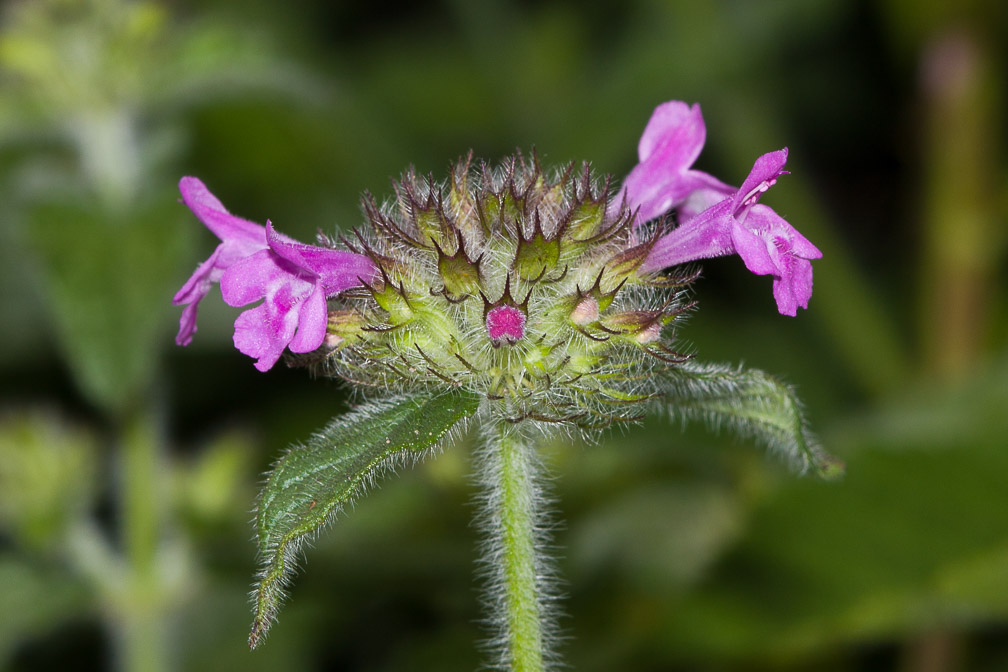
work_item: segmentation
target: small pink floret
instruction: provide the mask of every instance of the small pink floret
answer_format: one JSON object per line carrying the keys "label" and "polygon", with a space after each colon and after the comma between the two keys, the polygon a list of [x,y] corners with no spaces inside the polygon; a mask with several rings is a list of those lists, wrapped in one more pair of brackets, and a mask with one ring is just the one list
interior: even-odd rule
{"label": "small pink floret", "polygon": [[500,305],[489,310],[486,317],[486,324],[489,336],[495,344],[503,339],[512,344],[523,337],[526,318],[525,313],[519,308],[508,305]]}

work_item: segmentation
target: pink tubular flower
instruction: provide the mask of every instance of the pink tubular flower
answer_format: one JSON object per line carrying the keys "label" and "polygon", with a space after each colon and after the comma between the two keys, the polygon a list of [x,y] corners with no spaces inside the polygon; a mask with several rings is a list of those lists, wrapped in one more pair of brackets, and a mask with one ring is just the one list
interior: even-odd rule
{"label": "pink tubular flower", "polygon": [[764,154],[759,158],[740,189],[732,195],[709,207],[657,240],[640,268],[640,272],[654,272],[666,267],[699,259],[738,253],[751,273],[774,276],[773,291],[780,314],[795,316],[799,307],[806,308],[812,291],[812,269],[810,260],[820,258],[821,252],[785,220],[768,207],[757,203],[759,197],[773,185],[782,173],[787,157],[787,149]]}
{"label": "pink tubular flower", "polygon": [[205,262],[201,264],[172,300],[175,305],[185,305],[175,343],[188,346],[196,329],[198,303],[219,281],[225,302],[234,307],[265,299],[260,306],[244,312],[236,319],[234,341],[240,351],[257,359],[256,368],[264,372],[274,365],[287,346],[294,352],[309,352],[319,347],[325,338],[328,315],[326,298],[372,278],[376,270],[372,261],[364,255],[303,244],[276,232],[268,221],[266,227],[231,215],[197,177],[183,177],[179,186],[185,203],[222,242]]}
{"label": "pink tubular flower", "polygon": [[326,298],[374,277],[377,269],[368,257],[348,251],[329,249],[303,244],[279,233],[267,221],[266,236],[269,247],[239,261],[228,269],[221,280],[221,291],[225,302],[232,306],[242,306],[264,298],[263,303],[240,314],[235,323],[234,343],[238,350],[257,359],[255,366],[259,371],[266,371],[274,365],[286,347],[297,353],[311,352],[320,346],[325,339],[328,313]]}
{"label": "pink tubular flower", "polygon": [[180,320],[180,326],[176,339],[177,345],[184,346],[189,344],[195,331],[199,303],[229,267],[241,259],[267,248],[266,231],[263,226],[231,215],[199,179],[192,177],[183,177],[178,184],[184,202],[202,222],[222,241],[207,260],[202,263],[173,298],[173,305],[185,305]]}
{"label": "pink tubular flower", "polygon": [[707,173],[689,169],[699,155],[704,144],[706,131],[699,104],[690,106],[680,101],[669,101],[658,106],[654,111],[641,137],[638,148],[639,161],[626,178],[621,194],[632,209],[637,209],[637,223],[643,223],[679,207],[680,218],[687,218],[731,194],[735,190]]}

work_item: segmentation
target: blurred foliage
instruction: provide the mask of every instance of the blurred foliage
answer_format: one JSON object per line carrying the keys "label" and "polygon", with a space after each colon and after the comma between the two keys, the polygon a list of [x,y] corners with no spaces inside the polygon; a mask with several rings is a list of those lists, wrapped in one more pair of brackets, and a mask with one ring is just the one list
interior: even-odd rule
{"label": "blurred foliage", "polygon": [[588,446],[548,445],[567,598],[563,654],[577,670],[1008,670],[1008,302],[1006,296],[1008,10],[998,1],[823,0],[567,2],[328,3],[318,0],[266,1],[23,0],[4,4],[0,18],[0,342],[0,669],[131,667],[122,633],[149,635],[163,668],[467,670],[477,667],[479,628],[467,445],[460,446],[376,489],[323,536],[269,640],[251,656],[245,649],[248,580],[256,561],[249,516],[260,473],[289,445],[347,409],[342,389],[289,370],[260,375],[230,344],[234,310],[208,300],[193,347],[175,350],[171,296],[216,241],[174,200],[180,175],[198,174],[234,212],[302,238],[358,224],[360,192],[389,197],[389,179],[410,165],[438,174],[467,149],[491,159],[534,144],[546,163],[585,159],[619,179],[634,163],[637,138],[655,104],[673,98],[702,103],[709,133],[699,167],[737,184],[759,153],[789,145],[791,170],[766,201],[823,249],[810,309],[792,321],[775,315],[767,278],[753,278],[734,258],[709,262],[696,291],[701,306],[683,334],[704,361],[744,361],[794,383],[825,446],[847,462],[847,476],[837,484],[794,478],[747,445],[657,420]]}
{"label": "blurred foliage", "polygon": [[92,505],[97,494],[98,469],[95,439],[82,429],[68,427],[60,418],[50,413],[17,411],[12,409],[5,412],[5,417],[0,418],[0,526],[22,545],[41,550],[58,538]]}
{"label": "blurred foliage", "polygon": [[39,205],[27,219],[26,233],[46,271],[42,288],[52,310],[54,327],[86,397],[105,408],[125,410],[154,380],[159,352],[165,345],[173,323],[163,311],[150,308],[163,302],[164,288],[172,284],[190,247],[178,233],[180,219],[167,189],[163,201],[129,209],[128,214],[102,209],[86,209],[71,203]]}

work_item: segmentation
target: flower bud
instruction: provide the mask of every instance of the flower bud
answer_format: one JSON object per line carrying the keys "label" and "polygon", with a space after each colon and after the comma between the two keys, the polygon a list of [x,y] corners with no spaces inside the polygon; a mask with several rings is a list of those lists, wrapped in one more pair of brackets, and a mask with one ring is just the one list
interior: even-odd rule
{"label": "flower bud", "polygon": [[667,322],[671,320],[671,316],[667,315],[662,310],[652,311],[645,311],[638,310],[619,313],[608,316],[602,321],[602,327],[612,334],[630,339],[634,342],[643,345],[654,342],[660,339],[662,326]]}
{"label": "flower bud", "polygon": [[323,344],[325,348],[332,350],[354,341],[360,337],[366,322],[364,315],[354,310],[332,310],[328,312],[326,334]]}
{"label": "flower bud", "polygon": [[526,317],[522,309],[509,305],[500,305],[489,310],[486,317],[487,331],[494,346],[498,347],[501,343],[512,345],[522,338],[524,332]]}
{"label": "flower bud", "polygon": [[569,318],[572,323],[576,325],[583,326],[596,322],[599,318],[600,310],[598,301],[594,297],[589,295],[581,298],[571,312]]}

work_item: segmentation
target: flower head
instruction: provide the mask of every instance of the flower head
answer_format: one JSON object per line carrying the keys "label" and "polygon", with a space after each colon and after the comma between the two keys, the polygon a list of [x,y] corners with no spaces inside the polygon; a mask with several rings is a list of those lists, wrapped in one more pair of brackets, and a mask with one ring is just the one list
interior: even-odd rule
{"label": "flower head", "polygon": [[[693,277],[659,277],[657,270],[703,258],[738,253],[752,273],[772,275],[779,312],[792,315],[808,304],[812,282],[811,260],[822,255],[814,246],[759,199],[784,171],[786,149],[761,156],[739,190],[691,167],[702,149],[706,131],[699,107],[673,100],[656,107],[638,146],[639,162],[615,199],[594,180],[587,165],[544,174],[536,158],[514,157],[497,166],[460,161],[444,185],[408,172],[396,186],[396,200],[380,207],[368,197],[363,204],[370,226],[343,250],[302,244],[266,227],[232,217],[195,177],[181,183],[186,204],[224,241],[175,298],[185,305],[178,341],[186,344],[195,329],[196,304],[219,280],[224,300],[233,307],[263,301],[242,313],[235,322],[234,344],[265,372],[284,352],[307,353],[328,372],[361,384],[403,391],[439,385],[462,387],[499,401],[505,415],[591,423],[629,415],[612,407],[649,398],[643,381],[657,358],[665,367],[683,360],[672,347],[671,327],[688,307],[683,291]],[[648,222],[674,211],[680,227],[640,242]]]}
{"label": "flower head", "polygon": [[[636,244],[630,211],[610,207],[609,197],[592,176],[587,165],[545,173],[536,160],[517,155],[496,166],[460,161],[445,184],[407,172],[396,185],[396,199],[380,207],[370,199],[364,204],[371,231],[362,231],[357,245],[381,270],[364,292],[343,293],[333,304],[342,311],[339,325],[330,324],[329,333],[341,332],[313,357],[325,373],[387,391],[408,392],[440,387],[460,388],[486,398],[495,417],[594,426],[636,416],[653,392],[644,381],[654,370],[682,360],[672,346],[675,321],[689,305],[682,290],[688,281],[635,273],[648,248]],[[366,325],[352,332],[342,326],[358,316]]]}
{"label": "flower head", "polygon": [[795,316],[798,307],[806,308],[812,291],[812,270],[810,260],[822,257],[821,252],[785,220],[768,207],[757,203],[759,199],[785,172],[783,168],[787,158],[787,150],[783,149],[760,156],[742,186],[735,193],[708,208],[670,232],[659,237],[641,267],[641,272],[656,271],[666,267],[699,259],[738,253],[751,273],[774,276],[773,291],[780,313]]}
{"label": "flower head", "polygon": [[266,231],[263,226],[231,215],[199,179],[192,177],[183,177],[178,184],[184,202],[208,229],[222,241],[207,260],[202,263],[173,298],[173,305],[185,305],[180,320],[180,327],[175,342],[182,347],[189,344],[195,331],[199,303],[209,292],[214,284],[219,282],[226,269],[238,261],[267,248]]}

